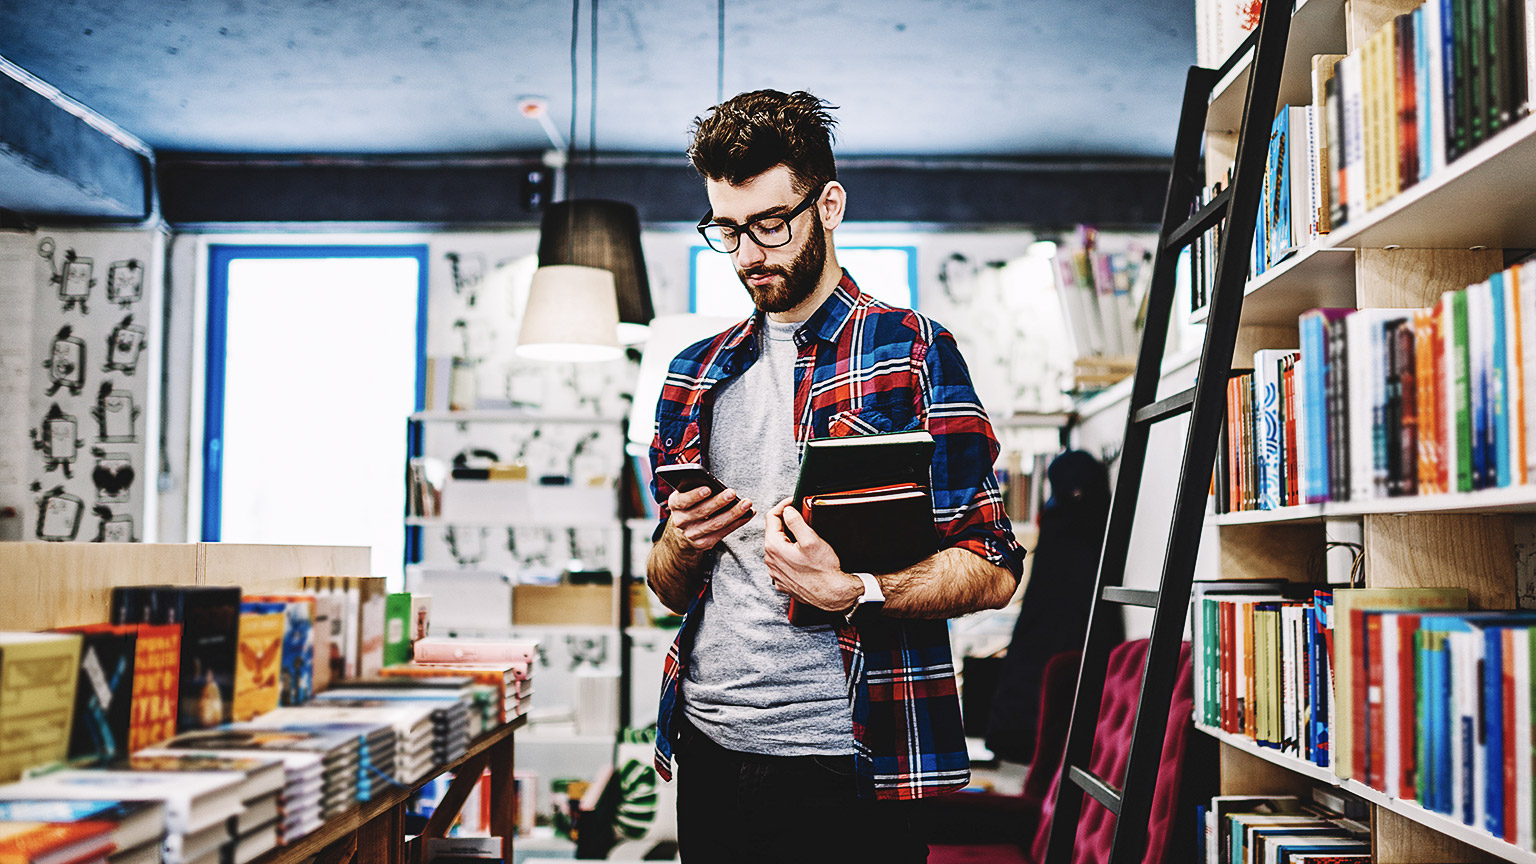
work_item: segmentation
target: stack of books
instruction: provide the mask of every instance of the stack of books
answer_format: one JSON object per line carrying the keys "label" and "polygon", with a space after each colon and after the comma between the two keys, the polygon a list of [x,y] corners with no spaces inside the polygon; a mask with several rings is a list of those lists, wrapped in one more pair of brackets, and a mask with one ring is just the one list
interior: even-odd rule
{"label": "stack of books", "polygon": [[471,720],[478,712],[474,705],[474,685],[471,679],[462,677],[428,679],[384,678],[368,681],[349,682],[317,697],[319,703],[339,702],[344,704],[359,703],[387,705],[399,702],[420,704],[426,707],[431,716],[433,759],[438,764],[447,764],[463,755],[476,732]]}
{"label": "stack of books", "polygon": [[[321,819],[331,819],[356,803],[360,743],[356,734],[328,730],[306,729],[269,729],[242,725],[195,734],[185,734],[165,743],[168,749],[225,752],[255,751],[265,754],[280,754],[290,752],[313,754],[319,756],[322,781],[320,812]],[[291,813],[286,816],[291,821],[297,815]]]}
{"label": "stack of books", "polygon": [[[1198,817],[1204,829],[1200,836],[1200,860],[1208,864],[1244,864],[1248,862],[1288,862],[1292,864],[1367,864],[1371,859],[1370,829],[1361,805],[1340,798],[1337,803],[1352,810],[1352,815],[1292,796],[1247,796],[1229,795],[1216,797],[1197,807]],[[1321,797],[1339,797],[1325,791]]]}
{"label": "stack of books", "polygon": [[495,687],[499,710],[498,722],[507,722],[526,712],[531,694],[531,671],[538,649],[537,643],[524,640],[472,640],[428,638],[416,642],[413,662],[385,668],[382,673],[387,677],[426,679],[441,677],[468,677],[478,683]]}
{"label": "stack of books", "polygon": [[23,843],[32,860],[39,859],[41,850],[52,860],[77,861],[104,861],[108,864],[161,864],[163,857],[162,843],[165,833],[165,804],[155,800],[131,801],[97,800],[41,799],[20,801],[0,801],[0,859],[8,852],[19,852]]}
{"label": "stack of books", "polygon": [[[347,691],[334,691],[324,699],[318,699],[302,706],[282,708],[261,717],[256,722],[262,725],[305,726],[320,724],[350,724],[369,728],[388,727],[393,733],[393,756],[389,770],[375,762],[375,768],[402,783],[411,783],[433,768],[434,730],[431,705],[405,701],[377,701],[337,698],[333,694]],[[359,780],[364,784],[381,779],[375,776]],[[370,760],[378,758],[370,746]],[[378,732],[369,733],[370,741]]]}
{"label": "stack of books", "polygon": [[238,724],[231,728],[262,729],[325,736],[351,736],[356,743],[355,795],[352,803],[369,801],[387,786],[395,782],[396,732],[390,724],[373,722],[349,723],[324,721],[302,706],[273,711],[246,724]]}
{"label": "stack of books", "polygon": [[172,753],[168,754],[136,754],[116,767],[137,771],[172,772],[230,772],[242,774],[246,778],[239,793],[243,808],[231,826],[235,833],[232,852],[232,864],[245,864],[277,846],[280,838],[281,797],[285,784],[285,770],[281,760],[261,757],[226,757],[195,753]]}
{"label": "stack of books", "polygon": [[0,801],[24,801],[58,799],[100,801],[158,801],[164,806],[165,832],[161,853],[166,864],[218,864],[225,855],[232,855],[234,837],[228,825],[243,812],[242,794],[248,777],[240,772],[199,771],[173,772],[118,770],[68,770],[63,770],[0,787]]}
{"label": "stack of books", "polygon": [[321,807],[324,781],[322,754],[293,750],[223,747],[229,740],[222,731],[210,731],[185,733],[157,748],[141,750],[136,756],[179,755],[201,755],[239,759],[252,758],[277,760],[283,767],[283,784],[278,800],[280,820],[277,830],[279,844],[287,845],[318,828],[323,821]]}

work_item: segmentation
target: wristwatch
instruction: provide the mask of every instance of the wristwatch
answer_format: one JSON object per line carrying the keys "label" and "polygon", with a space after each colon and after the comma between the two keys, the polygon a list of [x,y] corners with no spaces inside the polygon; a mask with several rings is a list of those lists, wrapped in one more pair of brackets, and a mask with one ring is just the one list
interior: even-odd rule
{"label": "wristwatch", "polygon": [[867,573],[852,573],[863,583],[864,589],[862,594],[846,614],[845,620],[850,623],[855,614],[867,604],[883,604],[885,598],[879,582],[873,574]]}

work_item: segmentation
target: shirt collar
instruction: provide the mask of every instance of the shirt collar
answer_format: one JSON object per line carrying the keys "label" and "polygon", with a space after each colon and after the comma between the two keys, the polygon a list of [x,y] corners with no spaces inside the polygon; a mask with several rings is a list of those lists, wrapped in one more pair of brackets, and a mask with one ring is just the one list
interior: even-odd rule
{"label": "shirt collar", "polygon": [[[844,268],[839,282],[830,295],[795,334],[795,346],[803,348],[814,338],[833,343],[864,295]],[[758,311],[736,326],[721,348],[722,358],[734,358],[740,350],[750,349],[752,358],[757,357],[765,313]],[[736,365],[727,361],[726,374],[733,374]]]}

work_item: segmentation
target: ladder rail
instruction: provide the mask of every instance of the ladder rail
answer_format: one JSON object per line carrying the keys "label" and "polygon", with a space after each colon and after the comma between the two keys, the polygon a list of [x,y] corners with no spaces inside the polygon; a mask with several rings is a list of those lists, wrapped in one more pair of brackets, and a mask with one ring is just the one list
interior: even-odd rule
{"label": "ladder rail", "polygon": [[[1109,648],[1101,636],[1103,616],[1120,613],[1117,607],[1103,599],[1102,588],[1121,586],[1129,547],[1130,529],[1145,461],[1148,427],[1133,420],[1138,410],[1154,401],[1171,317],[1177,252],[1170,254],[1160,244],[1154,255],[1147,324],[1141,341],[1106,536],[1101,551],[1095,595],[1091,607],[1062,765],[1087,764],[1101,698]],[[1213,70],[1193,66],[1188,71],[1160,237],[1184,221],[1197,186],[1198,153],[1210,91],[1219,78]],[[1083,791],[1069,782],[1059,783],[1046,857],[1046,862],[1069,862],[1082,805]]]}
{"label": "ladder rail", "polygon": [[[1253,122],[1270,114],[1277,103],[1291,18],[1289,4],[1269,2],[1261,13],[1258,40],[1234,169],[1233,195],[1215,274],[1216,284],[1196,381],[1194,397],[1160,587],[1161,599],[1154,613],[1122,795],[1109,862],[1139,861],[1144,851],[1168,719],[1166,707],[1171,702],[1214,461],[1226,410],[1225,393],[1236,345],[1248,268],[1261,199],[1271,124]],[[1274,58],[1275,62],[1259,62],[1259,58]]]}

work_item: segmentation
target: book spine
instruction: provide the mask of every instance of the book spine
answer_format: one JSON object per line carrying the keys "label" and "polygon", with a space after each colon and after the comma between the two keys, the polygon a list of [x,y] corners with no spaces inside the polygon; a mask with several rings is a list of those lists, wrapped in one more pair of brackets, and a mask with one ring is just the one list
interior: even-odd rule
{"label": "book spine", "polygon": [[1386,492],[1390,497],[1404,495],[1402,451],[1398,443],[1403,439],[1403,407],[1402,400],[1403,358],[1399,346],[1399,333],[1403,321],[1387,323],[1385,335],[1387,355],[1384,419],[1384,428]]}

